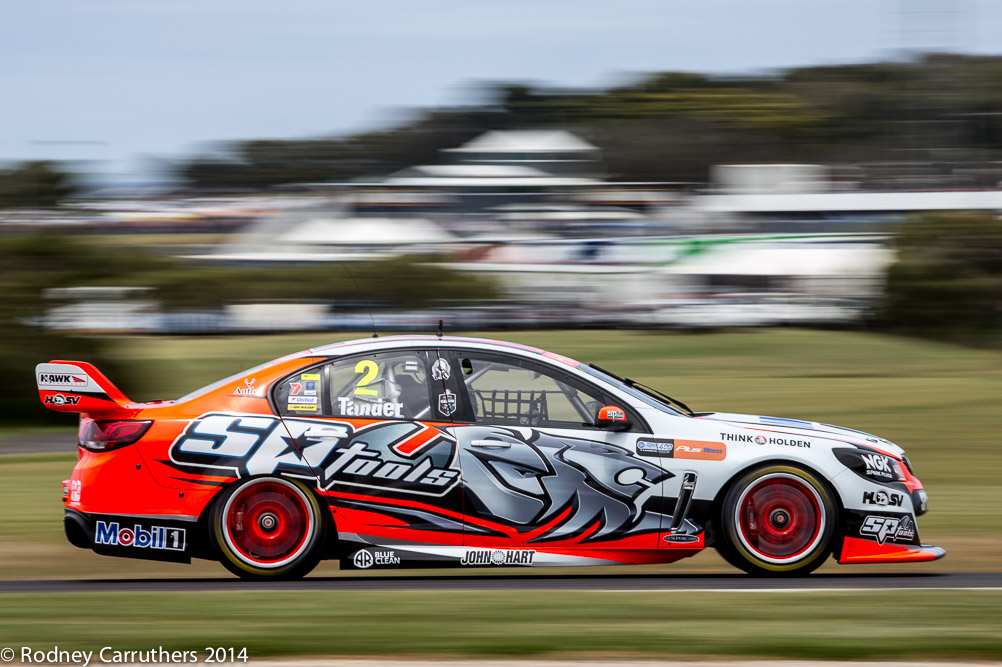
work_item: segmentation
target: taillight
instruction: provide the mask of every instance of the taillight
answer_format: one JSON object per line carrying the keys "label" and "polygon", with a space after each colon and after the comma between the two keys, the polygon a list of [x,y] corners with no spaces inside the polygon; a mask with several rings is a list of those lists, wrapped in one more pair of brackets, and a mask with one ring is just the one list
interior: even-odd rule
{"label": "taillight", "polygon": [[99,421],[86,420],[81,422],[80,426],[78,443],[81,448],[96,452],[110,451],[133,444],[145,434],[152,424],[152,420],[121,420]]}

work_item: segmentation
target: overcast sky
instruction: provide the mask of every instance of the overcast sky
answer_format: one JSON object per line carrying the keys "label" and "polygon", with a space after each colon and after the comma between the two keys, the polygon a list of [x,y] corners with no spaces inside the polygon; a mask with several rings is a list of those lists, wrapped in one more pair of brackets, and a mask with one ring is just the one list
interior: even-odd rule
{"label": "overcast sky", "polygon": [[610,83],[626,73],[663,70],[743,72],[812,64],[858,62],[895,56],[905,47],[943,48],[970,53],[1002,53],[1002,2],[995,0],[398,0],[42,0],[0,2],[0,159],[72,158],[108,160],[110,165],[141,164],[141,155],[179,156],[213,140],[334,134],[385,124],[404,108],[467,102],[475,81],[528,80],[563,86],[596,86]]}

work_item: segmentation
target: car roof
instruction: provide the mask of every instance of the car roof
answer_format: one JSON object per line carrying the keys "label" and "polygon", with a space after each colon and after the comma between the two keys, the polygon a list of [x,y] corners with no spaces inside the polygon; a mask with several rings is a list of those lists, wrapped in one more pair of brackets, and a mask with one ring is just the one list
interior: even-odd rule
{"label": "car roof", "polygon": [[422,335],[399,335],[383,337],[359,339],[325,345],[312,348],[303,353],[311,355],[336,356],[363,347],[371,349],[401,347],[436,346],[440,345],[450,347],[464,345],[486,348],[498,348],[512,351],[525,352],[546,357],[576,368],[580,363],[567,357],[530,346],[501,340],[470,337]]}

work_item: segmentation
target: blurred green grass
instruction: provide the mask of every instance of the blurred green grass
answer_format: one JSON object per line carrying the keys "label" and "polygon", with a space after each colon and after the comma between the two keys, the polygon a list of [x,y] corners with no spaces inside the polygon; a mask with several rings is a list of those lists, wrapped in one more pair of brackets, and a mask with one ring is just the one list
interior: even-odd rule
{"label": "blurred green grass", "polygon": [[247,648],[251,659],[272,655],[479,657],[516,657],[545,655],[662,657],[678,660],[694,656],[839,659],[997,660],[1002,651],[1002,593],[995,591],[879,591],[864,596],[860,592],[716,593],[683,591],[615,592],[414,591],[389,593],[343,592],[325,595],[302,593],[153,593],[0,595],[0,645],[41,650],[57,645],[64,650],[136,649],[201,650],[208,646]]}
{"label": "blurred green grass", "polygon": [[[780,329],[708,334],[610,331],[546,331],[485,334],[547,349],[597,364],[667,391],[697,409],[742,412],[819,420],[877,433],[903,446],[930,493],[931,511],[918,522],[923,541],[948,548],[948,558],[935,563],[852,567],[852,572],[998,570],[1002,543],[1002,445],[1002,353],[877,334]],[[0,564],[6,577],[117,576],[184,576],[224,574],[217,564],[199,562],[190,566],[105,558],[71,547],[62,535],[59,484],[72,470],[72,435],[68,435],[67,454],[0,457],[0,530]],[[312,334],[244,337],[126,337],[113,340],[116,356],[143,380],[145,389],[133,399],[174,398],[198,387],[283,354],[334,341],[356,338],[357,334]],[[640,568],[602,568],[602,573],[629,572],[733,571],[713,552],[672,565]],[[324,563],[316,573],[335,574],[336,564]],[[4,435],[16,439],[23,431]]]}

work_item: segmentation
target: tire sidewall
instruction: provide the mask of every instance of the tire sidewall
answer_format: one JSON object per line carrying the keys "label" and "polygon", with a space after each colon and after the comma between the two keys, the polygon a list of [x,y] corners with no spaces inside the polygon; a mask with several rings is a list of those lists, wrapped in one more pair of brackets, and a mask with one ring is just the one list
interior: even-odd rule
{"label": "tire sidewall", "polygon": [[[751,574],[782,576],[807,574],[821,565],[831,553],[832,545],[838,524],[837,507],[831,491],[816,473],[793,464],[767,464],[748,471],[741,475],[729,489],[722,504],[719,518],[722,529],[721,553],[730,563]],[[777,474],[795,477],[815,492],[823,517],[824,525],[814,546],[797,559],[782,563],[776,563],[763,559],[753,552],[743,543],[735,517],[738,503],[745,491],[765,477]]]}
{"label": "tire sidewall", "polygon": [[[224,567],[244,579],[286,579],[302,577],[313,569],[320,560],[328,526],[327,517],[316,494],[306,485],[299,480],[278,476],[267,475],[246,478],[232,484],[215,499],[209,517],[210,540],[217,558]],[[245,488],[262,482],[274,482],[288,486],[301,493],[314,528],[297,555],[278,567],[257,567],[240,557],[228,541],[226,533],[226,509],[232,499]]]}

